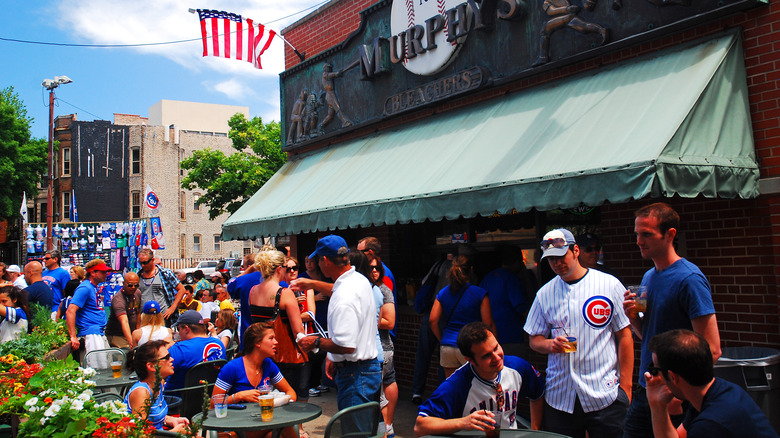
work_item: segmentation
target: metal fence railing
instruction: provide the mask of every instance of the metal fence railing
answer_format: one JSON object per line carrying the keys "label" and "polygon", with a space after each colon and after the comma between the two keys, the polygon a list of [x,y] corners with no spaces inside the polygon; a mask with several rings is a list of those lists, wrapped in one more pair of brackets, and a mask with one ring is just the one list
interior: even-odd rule
{"label": "metal fence railing", "polygon": [[196,266],[198,262],[205,260],[212,260],[208,258],[183,258],[181,259],[161,259],[161,265],[166,268],[173,270],[189,268]]}

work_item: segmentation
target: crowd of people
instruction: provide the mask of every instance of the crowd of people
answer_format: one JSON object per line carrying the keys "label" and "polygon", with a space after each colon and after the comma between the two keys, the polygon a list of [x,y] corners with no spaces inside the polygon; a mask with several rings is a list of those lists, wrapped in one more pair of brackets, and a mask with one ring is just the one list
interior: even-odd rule
{"label": "crowd of people", "polygon": [[[741,388],[713,376],[713,364],[721,354],[719,333],[709,283],[697,266],[678,255],[673,244],[681,223],[678,214],[666,204],[656,202],[635,212],[634,229],[641,256],[654,264],[640,282],[647,292],[645,308],[638,308],[637,295],[597,259],[602,243],[591,232],[575,237],[569,229],[554,229],[542,237],[540,267],[548,265],[550,279],[539,287],[518,249],[505,247],[500,253],[500,266],[480,279],[475,269],[477,253],[466,246],[436,263],[427,275],[414,305],[424,315],[418,339],[413,401],[420,405],[415,426],[416,435],[445,435],[464,430],[488,431],[496,427],[515,428],[524,422],[517,408],[524,397],[530,401],[530,427],[572,437],[735,436],[777,437],[765,416]],[[243,259],[242,274],[226,283],[220,275],[208,280],[198,271],[194,285],[183,284],[183,276],[161,266],[150,249],[139,251],[140,271],[124,273],[121,289],[108,298],[103,292],[111,269],[99,258],[66,272],[57,251],[46,252],[45,269],[36,261],[23,267],[0,265],[5,283],[0,284],[0,341],[5,341],[29,329],[29,303],[37,302],[66,320],[73,350],[86,352],[111,346],[133,350],[127,363],[140,378],[125,397],[130,411],[148,410],[155,427],[184,428],[186,421],[168,415],[163,393],[183,388],[186,371],[201,361],[227,358],[230,351],[237,351],[220,373],[213,393],[227,395],[227,404],[257,402],[262,387],[273,387],[302,403],[335,385],[339,409],[379,400],[388,438],[394,438],[393,419],[399,394],[394,371],[395,281],[390,269],[381,261],[379,240],[368,236],[351,248],[341,236],[329,235],[318,240],[313,252],[305,260],[306,271],[300,273],[297,260],[269,245]],[[438,344],[442,375],[438,387],[426,401],[423,397],[429,361]],[[371,417],[357,414],[344,424],[345,432],[370,429]],[[540,372],[525,359],[530,350],[548,357],[546,369]],[[284,430],[283,436],[308,438],[308,432],[301,426]],[[640,358],[634,359],[634,336],[641,341]],[[153,387],[157,367],[164,381],[160,389]],[[634,361],[639,361],[638,386],[634,387]]]}

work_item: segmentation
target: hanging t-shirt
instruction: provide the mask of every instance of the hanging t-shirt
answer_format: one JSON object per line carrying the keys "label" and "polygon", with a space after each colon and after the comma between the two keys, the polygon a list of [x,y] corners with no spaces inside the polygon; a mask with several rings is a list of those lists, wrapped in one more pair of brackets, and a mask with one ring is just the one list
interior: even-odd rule
{"label": "hanging t-shirt", "polygon": [[61,246],[63,251],[70,251],[71,249],[71,244],[70,239],[62,239],[61,242]]}
{"label": "hanging t-shirt", "polygon": [[82,224],[80,225],[79,225],[77,229],[78,231],[78,236],[81,237],[86,237],[87,231],[87,227]]}
{"label": "hanging t-shirt", "polygon": [[88,243],[88,251],[90,252],[94,252],[96,249],[96,244],[94,243]]}
{"label": "hanging t-shirt", "polygon": [[53,237],[57,237],[60,236],[61,230],[61,226],[60,228],[59,224],[55,224],[55,225],[52,230],[52,235]]}
{"label": "hanging t-shirt", "polygon": [[25,228],[26,238],[29,239],[33,239],[34,237],[34,228],[30,225],[29,225]]}
{"label": "hanging t-shirt", "polygon": [[94,235],[95,233],[95,226],[88,226],[87,229],[88,234],[90,235]]}
{"label": "hanging t-shirt", "polygon": [[35,240],[34,243],[34,251],[32,252],[38,253],[42,253],[43,251],[44,245],[42,240]]}
{"label": "hanging t-shirt", "polygon": [[87,241],[85,238],[81,238],[78,242],[80,251],[87,251]]}
{"label": "hanging t-shirt", "polygon": [[27,252],[29,253],[33,253],[37,252],[36,249],[36,241],[31,238],[26,239]]}
{"label": "hanging t-shirt", "polygon": [[103,250],[107,250],[111,248],[111,239],[108,237],[103,237],[102,240],[102,245],[101,245]]}

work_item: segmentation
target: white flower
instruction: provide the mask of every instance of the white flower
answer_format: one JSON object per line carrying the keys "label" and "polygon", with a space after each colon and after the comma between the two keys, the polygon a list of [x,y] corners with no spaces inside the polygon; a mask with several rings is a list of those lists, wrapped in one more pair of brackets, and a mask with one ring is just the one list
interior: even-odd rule
{"label": "white flower", "polygon": [[84,401],[80,399],[75,399],[71,405],[71,408],[76,410],[79,411],[83,410],[84,405]]}
{"label": "white flower", "polygon": [[93,395],[93,391],[90,389],[86,389],[79,395],[75,398],[78,400],[86,401],[91,399]]}
{"label": "white flower", "polygon": [[26,401],[25,404],[28,408],[29,407],[35,406],[38,402],[39,401],[37,397],[33,397]]}
{"label": "white flower", "polygon": [[91,387],[92,387],[96,386],[96,382],[91,380],[84,380],[83,383],[88,386]]}

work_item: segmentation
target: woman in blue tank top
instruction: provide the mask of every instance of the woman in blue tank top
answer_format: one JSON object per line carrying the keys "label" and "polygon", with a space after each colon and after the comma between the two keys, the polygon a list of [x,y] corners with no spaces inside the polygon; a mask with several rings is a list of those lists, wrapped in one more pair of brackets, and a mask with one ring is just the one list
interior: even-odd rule
{"label": "woman in blue tank top", "polygon": [[[147,419],[158,430],[162,430],[166,426],[170,427],[173,432],[183,431],[189,422],[187,418],[168,416],[168,407],[163,395],[163,390],[166,378],[173,374],[173,360],[168,352],[166,340],[149,342],[137,348],[134,353],[130,353],[128,360],[128,368],[134,369],[139,379],[130,389],[125,397],[125,403],[128,407],[128,413],[137,412],[143,419],[146,414],[146,400],[152,399]],[[155,382],[156,366],[159,366],[161,379],[160,387],[157,393],[152,394]]]}

